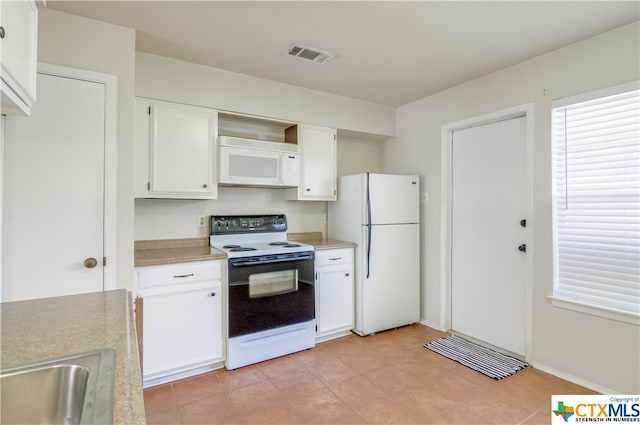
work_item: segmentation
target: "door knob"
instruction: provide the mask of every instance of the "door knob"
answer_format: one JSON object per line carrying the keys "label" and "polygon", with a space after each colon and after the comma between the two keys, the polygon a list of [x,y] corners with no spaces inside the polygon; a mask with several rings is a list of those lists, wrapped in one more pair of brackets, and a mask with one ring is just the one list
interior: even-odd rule
{"label": "door knob", "polygon": [[90,257],[86,259],[85,259],[83,263],[84,267],[87,268],[91,269],[96,267],[97,265],[97,260],[94,258]]}
{"label": "door knob", "polygon": [[526,219],[521,219],[520,222],[519,221],[521,227],[526,228],[527,226]]}
{"label": "door knob", "polygon": [[526,253],[526,244],[521,244],[520,246],[519,244],[518,250],[521,252]]}

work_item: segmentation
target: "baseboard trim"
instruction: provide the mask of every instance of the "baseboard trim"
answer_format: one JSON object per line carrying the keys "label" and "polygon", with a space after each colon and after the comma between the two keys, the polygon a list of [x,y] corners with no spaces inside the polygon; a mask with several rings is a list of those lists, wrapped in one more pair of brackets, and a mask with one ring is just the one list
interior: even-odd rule
{"label": "baseboard trim", "polygon": [[603,394],[623,394],[623,393],[600,385],[564,372],[541,363],[535,362],[529,362],[533,367],[542,371],[584,387]]}
{"label": "baseboard trim", "polygon": [[422,319],[418,322],[418,323],[431,328],[444,332],[448,331],[441,328],[439,324],[432,323],[426,320]]}

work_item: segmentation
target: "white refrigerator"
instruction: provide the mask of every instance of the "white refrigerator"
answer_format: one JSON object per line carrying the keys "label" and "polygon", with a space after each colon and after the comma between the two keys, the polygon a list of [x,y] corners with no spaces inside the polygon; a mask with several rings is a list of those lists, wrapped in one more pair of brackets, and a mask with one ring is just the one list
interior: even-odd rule
{"label": "white refrigerator", "polygon": [[420,317],[420,247],[419,228],[420,208],[419,175],[395,175],[366,173],[339,178],[337,201],[328,203],[328,237],[355,243],[355,333],[365,335],[417,322]]}

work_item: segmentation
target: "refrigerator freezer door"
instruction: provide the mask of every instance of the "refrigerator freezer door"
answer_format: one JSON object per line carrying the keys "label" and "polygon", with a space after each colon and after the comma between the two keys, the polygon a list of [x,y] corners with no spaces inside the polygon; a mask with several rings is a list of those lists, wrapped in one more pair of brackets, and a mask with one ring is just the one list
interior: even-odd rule
{"label": "refrigerator freezer door", "polygon": [[[364,194],[369,197],[371,210],[371,224],[419,223],[419,176],[415,175],[396,175],[376,174],[370,173],[368,177],[369,184],[367,193]],[[363,178],[367,179],[366,173]],[[365,223],[369,223],[368,219]]]}
{"label": "refrigerator freezer door", "polygon": [[[360,270],[357,274],[356,287],[356,319],[355,332],[365,335],[392,328],[418,322],[420,317],[419,248],[419,224],[401,224],[399,225],[373,225],[371,231],[371,246],[369,264],[369,278],[367,278],[367,248],[365,240],[362,247],[358,250]],[[363,234],[368,230],[363,225]]]}

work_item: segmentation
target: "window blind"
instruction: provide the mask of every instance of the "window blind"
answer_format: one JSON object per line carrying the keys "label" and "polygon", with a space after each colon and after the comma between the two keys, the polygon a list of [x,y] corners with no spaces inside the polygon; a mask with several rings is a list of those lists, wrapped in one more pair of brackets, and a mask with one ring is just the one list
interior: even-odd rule
{"label": "window blind", "polygon": [[582,96],[578,103],[570,103],[566,99],[554,104],[552,111],[552,138],[554,249],[554,297],[625,313],[640,314],[640,91],[635,83],[636,90],[629,90],[587,100]]}

